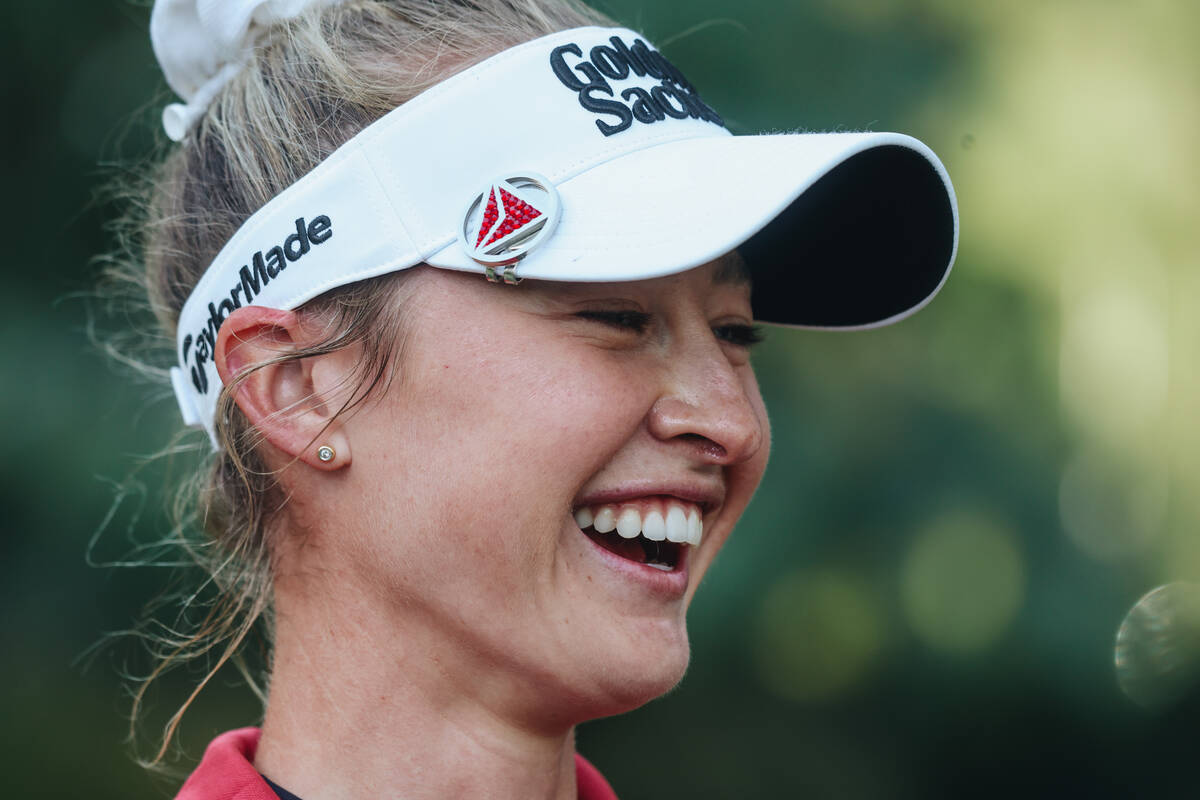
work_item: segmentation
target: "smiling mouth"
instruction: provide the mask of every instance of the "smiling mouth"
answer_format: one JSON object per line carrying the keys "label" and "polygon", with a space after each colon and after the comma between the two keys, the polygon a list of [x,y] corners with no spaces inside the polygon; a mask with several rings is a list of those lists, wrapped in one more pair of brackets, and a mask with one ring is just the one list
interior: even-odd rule
{"label": "smiling mouth", "polygon": [[599,546],[619,557],[663,571],[674,571],[680,564],[686,547],[700,545],[703,533],[703,523],[699,508],[694,504],[673,501],[664,503],[656,502],[650,504],[585,506],[574,512],[575,520],[581,531]]}

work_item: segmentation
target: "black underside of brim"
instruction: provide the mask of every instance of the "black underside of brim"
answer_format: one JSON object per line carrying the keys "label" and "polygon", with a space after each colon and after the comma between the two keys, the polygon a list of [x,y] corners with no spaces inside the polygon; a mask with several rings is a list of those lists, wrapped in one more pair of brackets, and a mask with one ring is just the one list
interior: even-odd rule
{"label": "black underside of brim", "polygon": [[888,144],[854,155],[824,175],[769,224],[738,248],[752,273],[755,318],[759,321],[819,327],[855,327],[882,321],[917,306],[937,288],[949,266],[954,244],[954,216],[950,198],[939,174],[923,155],[907,147]]}

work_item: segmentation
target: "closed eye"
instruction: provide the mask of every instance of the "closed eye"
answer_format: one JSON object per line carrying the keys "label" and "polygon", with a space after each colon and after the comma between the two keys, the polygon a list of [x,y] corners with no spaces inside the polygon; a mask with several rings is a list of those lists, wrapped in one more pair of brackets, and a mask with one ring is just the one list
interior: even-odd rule
{"label": "closed eye", "polygon": [[718,340],[743,348],[749,348],[759,343],[765,339],[765,333],[761,326],[742,324],[730,324],[713,327],[714,334]]}
{"label": "closed eye", "polygon": [[644,332],[648,327],[651,319],[649,314],[634,310],[621,309],[617,310],[588,310],[577,312],[575,316],[580,318],[597,322],[612,327],[631,331],[639,334]]}

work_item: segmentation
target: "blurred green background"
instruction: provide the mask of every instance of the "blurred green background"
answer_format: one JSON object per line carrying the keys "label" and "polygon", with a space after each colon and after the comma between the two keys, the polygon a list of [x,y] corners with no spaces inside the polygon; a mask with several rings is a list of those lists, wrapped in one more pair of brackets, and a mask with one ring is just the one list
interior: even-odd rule
{"label": "blurred green background", "polygon": [[[963,236],[955,273],[936,302],[910,321],[869,333],[774,332],[757,357],[775,431],[774,459],[755,502],[692,609],[693,665],[679,690],[633,714],[583,727],[579,744],[626,797],[1200,797],[1196,752],[1200,704],[1185,682],[1189,642],[1176,637],[1169,605],[1149,608],[1128,657],[1132,701],[1114,667],[1115,633],[1129,609],[1155,586],[1200,580],[1200,368],[1200,233],[1200,4],[1178,0],[1013,0],[860,0],[609,2],[602,8],[656,40],[736,130],[899,130],[919,136],[941,155],[958,189]],[[169,797],[172,782],[150,778],[131,762],[119,672],[146,668],[131,640],[91,652],[104,633],[130,627],[169,571],[89,566],[84,553],[114,500],[114,484],[169,438],[178,421],[168,390],[147,391],[110,366],[86,340],[94,257],[114,246],[103,225],[117,213],[96,191],[121,166],[150,151],[165,93],[145,35],[149,3],[47,0],[5,3],[2,43],[5,174],[0,349],[2,575],[0,797]],[[162,532],[161,469],[152,467],[100,536],[93,557],[109,562]],[[187,717],[183,731],[185,769],[215,731],[255,722],[254,699],[229,674]],[[155,696],[156,724],[183,698],[184,675]]]}

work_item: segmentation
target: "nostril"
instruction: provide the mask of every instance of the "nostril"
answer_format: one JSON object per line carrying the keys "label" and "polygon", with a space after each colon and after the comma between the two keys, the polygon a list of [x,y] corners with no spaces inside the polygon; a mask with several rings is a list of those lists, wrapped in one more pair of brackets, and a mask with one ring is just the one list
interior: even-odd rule
{"label": "nostril", "polygon": [[736,395],[711,391],[703,402],[691,402],[676,391],[671,391],[658,398],[649,411],[648,429],[652,436],[664,442],[673,443],[689,451],[695,457],[709,463],[728,465],[742,462],[750,458],[759,450],[764,438],[764,420],[760,418],[748,393],[744,392]]}
{"label": "nostril", "polygon": [[680,434],[678,438],[691,444],[707,459],[718,461],[723,461],[727,456],[726,448],[706,437],[698,434],[690,433]]}

